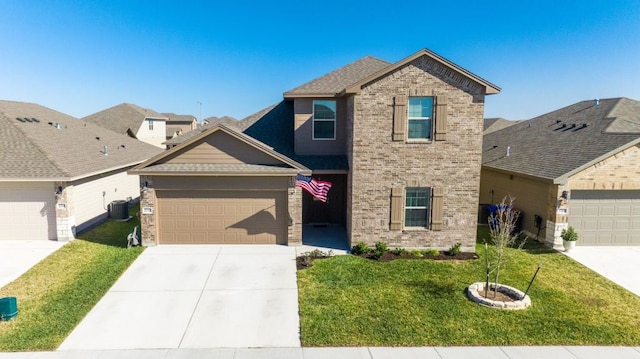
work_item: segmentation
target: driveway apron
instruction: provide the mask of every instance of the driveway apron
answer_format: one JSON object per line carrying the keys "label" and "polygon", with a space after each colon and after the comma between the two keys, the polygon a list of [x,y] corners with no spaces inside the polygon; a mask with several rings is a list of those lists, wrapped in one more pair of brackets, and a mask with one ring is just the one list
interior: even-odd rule
{"label": "driveway apron", "polygon": [[300,347],[298,305],[295,258],[295,249],[291,247],[262,245],[230,246],[189,245],[185,246],[160,246],[147,248],[60,346],[58,350],[161,349],[181,348]]}

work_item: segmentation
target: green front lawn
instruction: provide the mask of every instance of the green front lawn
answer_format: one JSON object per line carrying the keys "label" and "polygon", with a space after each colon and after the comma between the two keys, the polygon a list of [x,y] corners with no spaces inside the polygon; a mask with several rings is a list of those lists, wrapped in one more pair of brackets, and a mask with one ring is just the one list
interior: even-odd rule
{"label": "green front lawn", "polygon": [[302,346],[444,346],[467,345],[638,345],[640,341],[640,298],[607,280],[574,261],[537,243],[531,243],[522,250],[509,249],[511,257],[510,265],[501,274],[501,282],[525,290],[539,263],[544,264],[529,292],[533,306],[523,311],[500,311],[479,306],[466,298],[465,289],[469,284],[483,280],[484,273],[483,248],[477,247],[481,260],[462,261],[398,260],[387,263],[380,263],[354,256],[341,256],[315,261],[311,268],[298,272]]}
{"label": "green front lawn", "polygon": [[0,351],[28,351],[55,350],[74,328],[78,324],[143,250],[142,248],[126,249],[126,237],[138,223],[135,213],[139,210],[137,206],[131,210],[135,218],[127,222],[109,221],[81,235],[79,239],[66,245],[39,263],[15,281],[0,289],[0,297],[13,296],[17,297],[19,314],[13,319],[7,322],[0,322]]}

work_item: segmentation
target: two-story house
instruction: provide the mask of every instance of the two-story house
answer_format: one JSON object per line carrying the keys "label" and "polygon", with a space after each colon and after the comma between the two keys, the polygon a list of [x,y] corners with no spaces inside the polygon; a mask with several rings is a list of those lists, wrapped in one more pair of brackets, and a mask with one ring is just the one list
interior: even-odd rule
{"label": "two-story house", "polygon": [[194,116],[188,115],[180,115],[173,113],[161,113],[168,119],[165,121],[166,125],[166,140],[169,140],[182,134],[194,130],[197,126],[197,120]]}
{"label": "two-story house", "polygon": [[[217,125],[207,130],[189,133],[171,140],[176,146],[129,171],[142,177],[143,241],[146,245],[161,243],[268,243],[297,244],[301,242],[303,224],[336,224],[344,227],[350,243],[385,241],[391,246],[446,248],[458,242],[470,250],[475,244],[485,95],[500,93],[498,87],[428,50],[424,49],[396,63],[366,57],[284,93],[282,101],[240,121],[234,126]],[[296,174],[310,175],[315,179],[333,183],[326,202],[318,200],[294,185]]]}
{"label": "two-story house", "polygon": [[161,148],[165,148],[164,142],[167,138],[167,130],[166,123],[168,117],[150,109],[146,109],[133,104],[125,103],[118,105],[87,116],[81,119],[83,120],[121,134],[126,134],[131,137]]}

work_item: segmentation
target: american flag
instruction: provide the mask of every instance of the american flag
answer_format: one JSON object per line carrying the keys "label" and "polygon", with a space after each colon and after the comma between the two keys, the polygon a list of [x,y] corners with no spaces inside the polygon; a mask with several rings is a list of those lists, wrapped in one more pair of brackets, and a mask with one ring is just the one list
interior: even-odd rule
{"label": "american flag", "polygon": [[304,189],[316,198],[323,202],[327,202],[327,195],[333,183],[324,181],[318,181],[308,176],[297,174],[296,178],[295,185]]}

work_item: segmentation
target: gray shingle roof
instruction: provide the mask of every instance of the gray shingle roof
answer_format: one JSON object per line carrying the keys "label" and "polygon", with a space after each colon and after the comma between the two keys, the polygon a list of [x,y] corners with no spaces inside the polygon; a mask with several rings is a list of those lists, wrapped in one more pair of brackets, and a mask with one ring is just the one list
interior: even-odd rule
{"label": "gray shingle roof", "polygon": [[369,56],[363,58],[306,83],[284,93],[284,97],[292,96],[325,94],[323,95],[334,95],[340,92],[349,86],[383,69],[392,63]]}
{"label": "gray shingle roof", "polygon": [[[161,149],[81,120],[34,103],[29,103],[0,100],[0,173],[0,179],[35,179],[72,179],[112,169],[120,168],[139,163],[162,151]],[[106,145],[108,156],[103,154]],[[31,121],[24,121],[25,116]],[[59,123],[59,129],[54,126]]]}
{"label": "gray shingle roof", "polygon": [[150,118],[161,120],[166,120],[168,117],[150,109],[145,109],[136,105],[127,103],[123,103],[118,105],[84,117],[82,120],[89,122],[116,132],[124,134],[129,131],[135,135],[145,119]]}
{"label": "gray shingle roof", "polygon": [[180,115],[173,113],[161,113],[160,115],[166,118],[167,118],[167,125],[172,124],[189,124],[196,120],[196,117],[191,115]]}
{"label": "gray shingle roof", "polygon": [[485,135],[489,133],[497,131],[513,125],[520,121],[510,121],[503,118],[485,118],[484,121],[483,131]]}
{"label": "gray shingle roof", "polygon": [[[556,180],[621,147],[640,140],[640,102],[625,98],[602,99],[595,107],[593,100],[583,101],[546,114],[485,135],[483,145],[483,166],[500,170]],[[509,147],[509,156],[505,155]]]}

